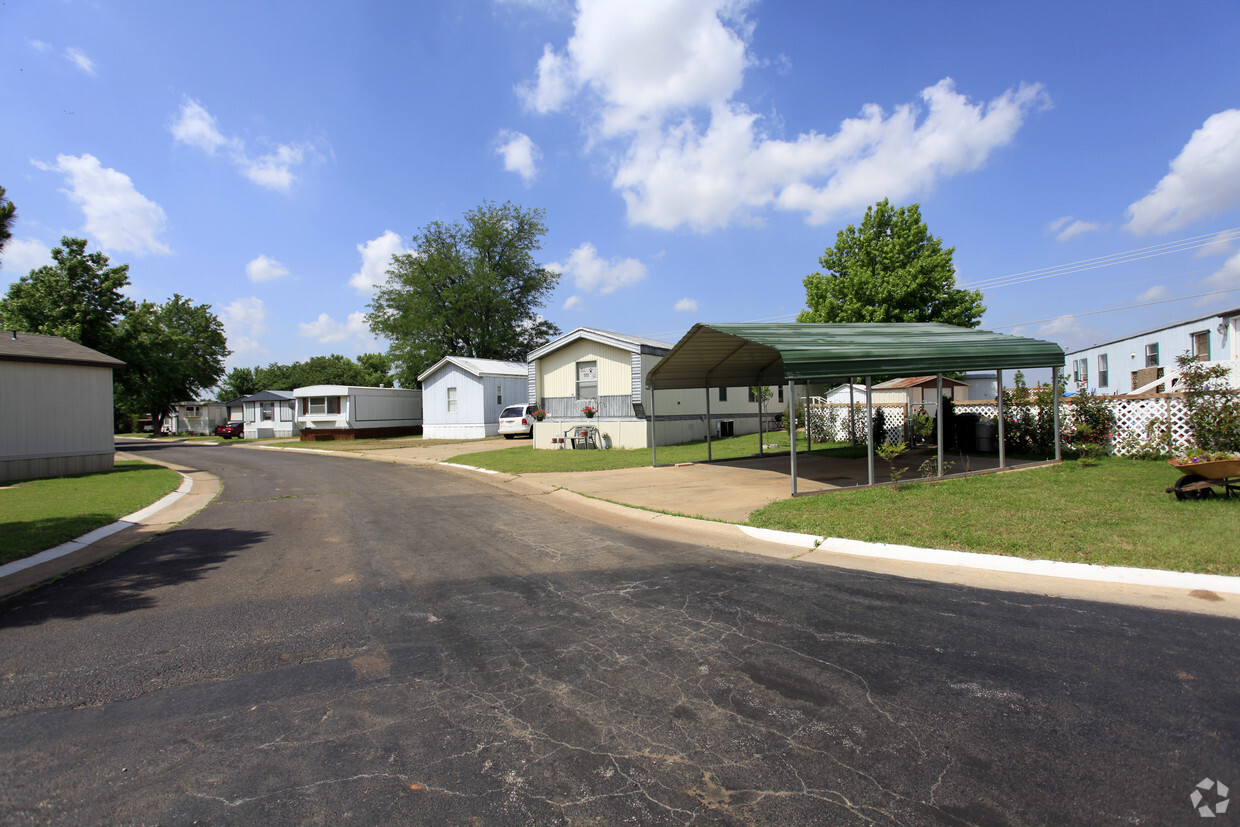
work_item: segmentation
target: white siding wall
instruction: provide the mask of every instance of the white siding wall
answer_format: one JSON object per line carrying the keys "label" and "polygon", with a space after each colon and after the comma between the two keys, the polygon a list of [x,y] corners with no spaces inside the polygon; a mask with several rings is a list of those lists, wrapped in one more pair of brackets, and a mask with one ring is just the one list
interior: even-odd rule
{"label": "white siding wall", "polygon": [[539,398],[560,397],[574,397],[576,393],[576,363],[582,361],[598,361],[598,395],[631,395],[631,374],[630,351],[582,339],[546,355],[539,360]]}
{"label": "white siding wall", "polygon": [[[483,400],[483,387],[479,378],[449,363],[423,382],[423,427],[444,425],[459,426],[475,426],[485,424]],[[448,412],[447,391],[449,387],[456,387],[457,411],[453,413]]]}
{"label": "white siding wall", "polygon": [[93,471],[112,467],[114,450],[113,443],[112,373],[111,368],[0,361],[0,479]]}
{"label": "white siding wall", "polygon": [[[1093,392],[1103,394],[1129,393],[1133,390],[1132,373],[1146,367],[1146,346],[1156,342],[1159,346],[1158,365],[1168,373],[1176,369],[1176,357],[1192,350],[1192,333],[1207,332],[1209,337],[1211,361],[1237,359],[1237,320],[1229,319],[1221,334],[1218,329],[1223,317],[1213,317],[1184,324],[1117,342],[1068,354],[1065,369],[1069,390],[1075,389],[1074,369],[1076,361],[1083,358],[1087,361],[1087,385]],[[1099,384],[1098,355],[1107,355],[1108,369],[1108,380],[1105,385]]]}

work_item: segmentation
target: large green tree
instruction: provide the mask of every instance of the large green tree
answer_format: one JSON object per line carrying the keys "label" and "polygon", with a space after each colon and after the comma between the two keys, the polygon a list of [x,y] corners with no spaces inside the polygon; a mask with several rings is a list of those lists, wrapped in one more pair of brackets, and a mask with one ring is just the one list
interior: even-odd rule
{"label": "large green tree", "polygon": [[5,197],[6,192],[4,187],[0,185],[0,252],[2,252],[4,247],[11,237],[11,226],[16,217],[16,209],[14,204]]}
{"label": "large green tree", "polygon": [[63,237],[60,246],[52,250],[53,263],[36,269],[11,284],[5,298],[0,301],[0,327],[34,333],[59,336],[119,358],[115,352],[118,324],[136,305],[120,291],[129,284],[128,265],[111,266],[108,256],[100,252],[87,253],[85,239]]}
{"label": "large green tree", "polygon": [[256,375],[257,369],[245,367],[237,367],[228,371],[220,383],[217,396],[218,401],[225,402],[251,395],[263,389],[258,383]]}
{"label": "large green tree", "polygon": [[559,334],[559,329],[539,314],[558,282],[559,274],[538,264],[535,257],[545,233],[544,210],[486,203],[465,215],[463,223],[431,222],[412,237],[414,252],[393,256],[387,282],[376,293],[367,318],[371,330],[391,343],[388,352],[396,366],[396,376],[404,387],[414,387],[418,373],[446,355],[518,361],[524,361],[526,354]]}
{"label": "large green tree", "polygon": [[128,363],[126,369],[120,373],[118,385],[118,402],[123,411],[132,414],[150,413],[155,419],[155,433],[159,433],[164,419],[176,403],[200,398],[203,391],[216,385],[224,374],[224,362],[229,354],[223,324],[207,304],[197,304],[176,294],[162,305],[144,301],[125,317],[118,328],[119,356]]}
{"label": "large green tree", "polygon": [[916,204],[895,208],[885,199],[868,208],[860,227],[849,225],[838,233],[834,247],[827,248],[820,260],[823,270],[804,277],[807,308],[798,315],[798,322],[835,323],[870,322],[938,322],[976,328],[985,310],[980,292],[956,288],[952,247],[944,248],[941,240],[930,233]]}

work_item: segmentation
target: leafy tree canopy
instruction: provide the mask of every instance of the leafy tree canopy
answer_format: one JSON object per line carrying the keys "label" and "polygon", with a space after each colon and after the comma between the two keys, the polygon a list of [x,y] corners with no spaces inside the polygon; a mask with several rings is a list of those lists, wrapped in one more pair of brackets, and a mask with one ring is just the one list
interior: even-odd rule
{"label": "leafy tree canopy", "polygon": [[981,292],[956,288],[953,261],[954,248],[944,248],[940,239],[932,235],[922,220],[918,204],[895,208],[885,199],[867,209],[860,228],[850,225],[838,232],[835,246],[827,249],[819,260],[824,272],[815,272],[804,278],[808,309],[799,313],[798,322],[835,323],[938,322],[976,328],[985,310]]}
{"label": "leafy tree canopy", "polygon": [[224,361],[229,354],[223,324],[210,310],[210,305],[197,305],[175,293],[172,298],[162,304],[143,302],[127,315],[118,327],[119,357],[127,362],[127,368],[118,374],[118,406],[133,414],[149,413],[156,418],[156,434],[160,429],[164,418],[176,403],[198,399],[204,390],[213,387],[224,374]]}
{"label": "leafy tree canopy", "polygon": [[342,385],[367,387],[392,386],[391,361],[385,354],[361,354],[356,361],[340,354],[325,356],[315,356],[306,361],[289,364],[272,363],[265,367],[233,368],[221,381],[217,398],[221,401],[228,401],[264,390],[289,390],[314,385]]}
{"label": "leafy tree canopy", "polygon": [[0,253],[11,237],[11,226],[16,217],[16,209],[14,204],[5,198],[5,188],[0,185]]}
{"label": "leafy tree canopy", "polygon": [[53,264],[38,268],[11,284],[5,298],[0,301],[0,324],[3,328],[62,337],[121,359],[115,351],[116,329],[121,319],[135,308],[135,303],[120,292],[129,284],[128,265],[110,266],[109,258],[101,252],[86,253],[87,242],[83,239],[63,237],[60,246],[52,250]]}
{"label": "leafy tree canopy", "polygon": [[415,387],[417,374],[446,355],[524,362],[526,354],[560,334],[559,328],[538,314],[559,281],[559,274],[540,266],[534,257],[546,232],[543,209],[524,209],[508,202],[501,206],[486,202],[464,216],[464,223],[432,222],[413,236],[414,253],[394,255],[386,284],[377,290],[367,318],[371,331],[390,340],[389,354],[396,366],[396,377],[404,387]]}

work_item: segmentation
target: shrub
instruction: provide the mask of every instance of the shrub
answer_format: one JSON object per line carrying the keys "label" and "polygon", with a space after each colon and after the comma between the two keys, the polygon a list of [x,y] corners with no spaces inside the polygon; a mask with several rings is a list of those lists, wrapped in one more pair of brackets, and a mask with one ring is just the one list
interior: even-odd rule
{"label": "shrub", "polygon": [[1209,451],[1232,452],[1240,450],[1240,394],[1228,388],[1225,381],[1230,371],[1223,365],[1207,366],[1186,353],[1176,358],[1181,372],[1180,387],[1184,390],[1188,424],[1192,431],[1192,438],[1197,448]]}

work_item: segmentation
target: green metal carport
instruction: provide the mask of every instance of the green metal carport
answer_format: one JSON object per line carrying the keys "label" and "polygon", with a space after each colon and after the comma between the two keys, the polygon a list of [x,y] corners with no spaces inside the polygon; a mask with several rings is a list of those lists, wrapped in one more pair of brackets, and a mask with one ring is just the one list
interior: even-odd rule
{"label": "green metal carport", "polygon": [[[1062,348],[1053,342],[936,323],[873,323],[837,324],[762,323],[696,324],[646,375],[646,385],[650,389],[653,461],[657,464],[655,390],[686,389],[787,384],[791,409],[795,411],[797,383],[866,376],[868,420],[873,421],[870,392],[874,375],[925,375],[988,369],[997,370],[999,397],[999,465],[1004,466],[1002,399],[1003,369],[1052,368],[1055,388],[1066,357]],[[790,459],[792,493],[796,495],[796,430],[793,426]],[[943,474],[943,420],[938,406],[938,474]],[[1061,459],[1058,394],[1055,394],[1055,459]],[[870,484],[874,482],[873,427],[867,427]],[[706,429],[709,452],[710,422]]]}

